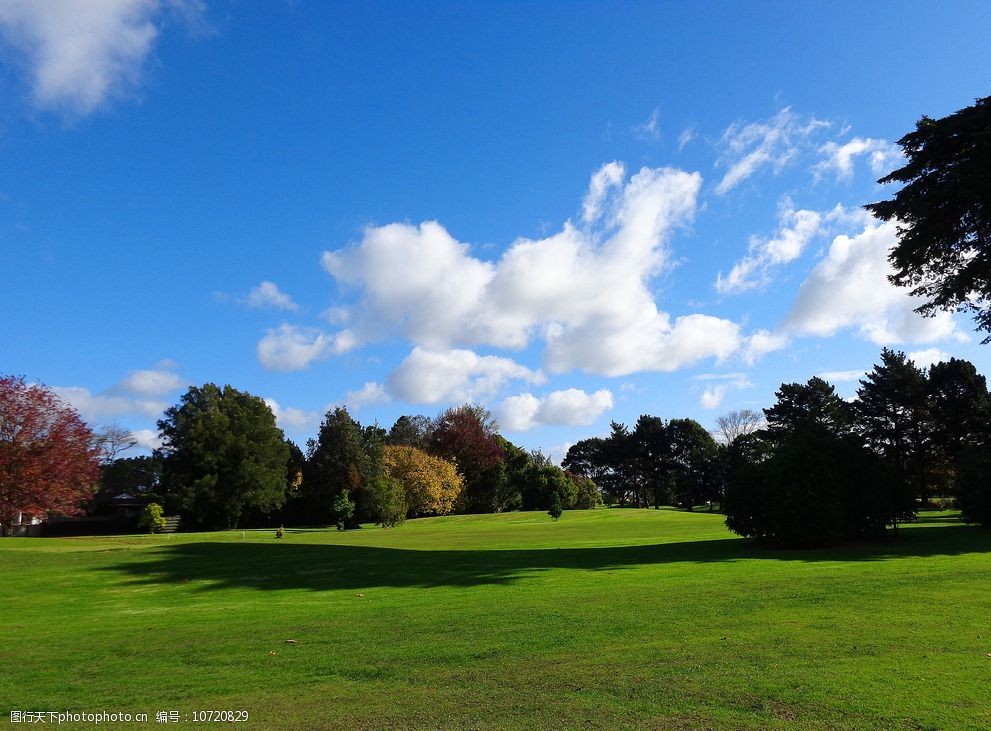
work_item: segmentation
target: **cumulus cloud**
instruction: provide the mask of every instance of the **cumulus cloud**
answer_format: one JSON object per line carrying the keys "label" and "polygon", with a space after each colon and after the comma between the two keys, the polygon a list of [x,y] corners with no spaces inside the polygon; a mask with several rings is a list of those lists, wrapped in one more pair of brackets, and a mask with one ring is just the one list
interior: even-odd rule
{"label": "cumulus cloud", "polygon": [[720,406],[726,394],[732,390],[740,390],[754,386],[745,373],[738,373],[712,374],[707,373],[694,376],[693,380],[708,382],[699,399],[700,406],[704,409],[711,410]]}
{"label": "cumulus cloud", "polygon": [[720,294],[734,294],[763,287],[770,283],[773,270],[778,266],[792,261],[801,255],[810,241],[820,232],[823,218],[819,213],[809,210],[796,210],[790,198],[785,196],[779,204],[778,217],[779,229],[776,235],[769,239],[751,236],[747,256],[736,263],[725,278],[721,273],[717,276],[715,287]]}
{"label": "cumulus cloud", "polygon": [[837,180],[849,180],[853,175],[855,158],[862,156],[867,157],[872,173],[876,178],[885,175],[903,162],[903,156],[899,147],[885,140],[855,137],[842,145],[831,140],[820,147],[819,152],[823,158],[814,168],[816,178],[820,179],[829,173],[834,173]]}
{"label": "cumulus cloud", "polygon": [[506,398],[498,408],[498,418],[500,425],[508,431],[523,431],[546,425],[586,426],[593,423],[601,414],[613,407],[613,397],[610,391],[603,389],[590,394],[580,389],[571,388],[552,392],[541,399],[528,393]]}
{"label": "cumulus cloud", "polygon": [[721,149],[719,164],[728,169],[715,188],[716,195],[722,195],[728,192],[763,168],[769,167],[778,172],[795,159],[801,149],[807,147],[819,130],[829,127],[831,123],[811,117],[802,118],[787,107],[765,122],[735,123],[728,128],[721,137],[719,145]]}
{"label": "cumulus cloud", "polygon": [[63,109],[82,115],[90,113],[107,99],[135,88],[139,82],[142,66],[160,32],[155,22],[165,8],[172,9],[183,22],[196,22],[202,12],[202,4],[197,0],[102,0],[90,2],[64,2],[56,0],[0,0],[0,31],[7,42],[19,51],[30,73],[34,100],[40,108]]}
{"label": "cumulus cloud", "polygon": [[389,377],[388,386],[391,393],[407,402],[425,404],[459,401],[471,401],[495,394],[508,382],[517,380],[539,384],[545,380],[542,374],[525,367],[508,358],[493,356],[481,356],[472,351],[462,349],[430,350],[417,346],[412,351]]}
{"label": "cumulus cloud", "polygon": [[855,328],[861,336],[879,345],[898,343],[928,343],[952,337],[965,337],[957,328],[952,313],[942,312],[931,318],[924,318],[913,311],[922,302],[890,283],[887,278],[892,270],[887,258],[890,250],[897,242],[897,224],[893,222],[871,222],[860,233],[853,236],[842,235],[835,237],[827,253],[801,285],[795,302],[784,324],[785,331],[801,335],[829,336],[844,328]]}
{"label": "cumulus cloud", "polygon": [[277,328],[267,330],[265,336],[257,343],[257,356],[263,367],[269,370],[286,372],[305,369],[313,362],[346,352],[357,345],[357,340],[349,330],[343,330],[335,334],[329,334],[316,329],[284,324]]}
{"label": "cumulus cloud", "polygon": [[736,323],[700,314],[674,318],[658,309],[648,284],[651,278],[671,267],[670,239],[676,229],[692,222],[702,178],[697,174],[666,168],[644,168],[627,179],[622,164],[613,162],[604,166],[593,175],[582,209],[582,227],[567,221],[560,231],[543,239],[518,239],[494,263],[473,257],[470,246],[453,238],[439,223],[397,224],[368,228],[359,243],[323,255],[323,266],[340,283],[361,293],[358,304],[351,308],[350,324],[362,340],[401,334],[426,352],[475,345],[521,349],[536,340],[544,342],[544,365],[555,373],[579,368],[600,374],[617,375],[643,370],[670,371],[709,357],[725,358],[743,342]]}
{"label": "cumulus cloud", "polygon": [[187,385],[186,381],[176,373],[170,370],[154,369],[133,371],[119,383],[110,389],[109,393],[120,394],[132,394],[147,397],[162,396],[177,390]]}
{"label": "cumulus cloud", "polygon": [[915,363],[916,366],[923,369],[928,368],[937,363],[948,361],[951,357],[949,353],[936,348],[929,348],[920,350],[909,352],[906,357]]}
{"label": "cumulus cloud", "polygon": [[358,412],[364,405],[369,404],[383,403],[389,401],[390,398],[384,386],[376,382],[366,382],[361,389],[348,392],[345,398],[346,405]]}
{"label": "cumulus cloud", "polygon": [[823,372],[816,374],[819,378],[835,384],[854,381],[858,381],[866,376],[866,371],[862,369],[852,369],[854,370],[831,371]]}
{"label": "cumulus cloud", "polygon": [[279,427],[288,432],[308,432],[314,430],[320,423],[322,417],[319,413],[292,407],[283,407],[275,400],[271,398],[264,398],[265,402],[269,407],[275,417]]}
{"label": "cumulus cloud", "polygon": [[135,398],[130,396],[114,394],[113,389],[96,395],[89,388],[72,386],[66,387],[56,386],[52,389],[65,401],[72,405],[80,414],[83,419],[92,424],[111,420],[126,415],[137,415],[149,417],[160,417],[169,404],[163,401],[146,398]]}
{"label": "cumulus cloud", "polygon": [[138,447],[151,451],[158,449],[162,446],[162,442],[161,435],[156,430],[148,429],[140,429],[136,430],[132,430],[131,433],[136,442]]}
{"label": "cumulus cloud", "polygon": [[128,416],[160,417],[170,405],[163,397],[187,386],[188,382],[172,370],[166,370],[165,367],[175,367],[172,361],[163,361],[160,368],[135,370],[103,392],[93,393],[89,388],[74,386],[57,386],[52,388],[62,399],[70,404],[79,412],[83,419],[91,424],[113,420],[119,417]]}
{"label": "cumulus cloud", "polygon": [[741,358],[748,365],[752,365],[758,361],[766,354],[786,348],[789,343],[788,337],[780,333],[775,333],[763,329],[755,332],[744,339],[741,350]]}
{"label": "cumulus cloud", "polygon": [[613,161],[602,166],[591,178],[588,192],[583,200],[582,215],[584,223],[591,223],[597,220],[602,212],[602,203],[610,190],[622,184],[626,174],[625,167],[621,162]]}
{"label": "cumulus cloud", "polygon": [[276,284],[270,281],[262,281],[259,285],[252,289],[245,300],[246,305],[260,309],[267,308],[292,311],[297,311],[299,307],[288,294],[282,292]]}

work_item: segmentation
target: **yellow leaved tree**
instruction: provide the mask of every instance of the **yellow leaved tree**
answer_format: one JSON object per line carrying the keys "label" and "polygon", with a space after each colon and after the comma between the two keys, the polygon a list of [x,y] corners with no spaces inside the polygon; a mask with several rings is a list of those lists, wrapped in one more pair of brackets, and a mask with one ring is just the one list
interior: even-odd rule
{"label": "yellow leaved tree", "polygon": [[451,512],[457,499],[463,490],[463,479],[451,462],[429,454],[415,447],[395,445],[385,446],[384,463],[386,474],[399,481],[405,491],[408,513],[411,517],[431,515],[443,515]]}

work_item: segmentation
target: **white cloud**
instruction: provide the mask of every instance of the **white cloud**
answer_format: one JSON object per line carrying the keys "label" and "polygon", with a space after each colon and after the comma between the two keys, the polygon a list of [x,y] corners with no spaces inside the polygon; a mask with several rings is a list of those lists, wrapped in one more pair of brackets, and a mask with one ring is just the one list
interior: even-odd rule
{"label": "white cloud", "polygon": [[729,168],[715,188],[716,195],[723,195],[750,177],[763,167],[771,167],[776,173],[782,169],[798,155],[800,149],[808,145],[817,131],[830,126],[830,123],[810,117],[804,120],[787,107],[782,109],[771,120],[746,124],[734,123],[724,133],[720,141],[721,153],[719,164]]}
{"label": "white cloud", "polygon": [[22,54],[30,70],[34,101],[39,107],[66,110],[83,115],[91,112],[107,99],[135,89],[140,79],[141,68],[158,35],[155,19],[166,8],[173,9],[185,22],[196,22],[202,11],[202,4],[196,0],[95,0],[76,2],[53,0],[0,0],[0,31],[5,39]]}
{"label": "white cloud", "polygon": [[610,391],[603,389],[591,394],[579,389],[573,388],[552,392],[542,399],[527,393],[507,398],[501,404],[498,410],[498,420],[501,426],[508,431],[525,431],[539,426],[548,425],[586,426],[592,423],[603,413],[613,407],[613,397]]}
{"label": "white cloud", "polygon": [[778,333],[773,333],[767,330],[759,330],[744,339],[741,352],[741,358],[748,365],[752,365],[758,361],[766,354],[783,349],[789,345],[789,339],[785,335]]}
{"label": "white cloud", "polygon": [[263,281],[250,291],[245,301],[250,307],[259,308],[269,308],[292,311],[297,311],[299,307],[288,294],[282,292],[276,284],[270,281]]}
{"label": "white cloud", "polygon": [[591,178],[588,191],[583,201],[582,218],[585,223],[592,223],[600,218],[602,211],[602,203],[609,191],[621,185],[626,175],[625,167],[621,162],[613,161],[602,166]]}
{"label": "white cloud", "polygon": [[152,370],[137,370],[133,371],[117,385],[110,389],[108,393],[119,394],[131,394],[148,397],[162,396],[188,385],[184,378],[169,370],[150,369]]}
{"label": "white cloud", "polygon": [[404,401],[423,404],[435,404],[443,402],[470,401],[497,393],[504,384],[512,380],[520,380],[533,383],[541,383],[545,379],[541,374],[516,363],[512,359],[495,356],[480,356],[472,351],[460,349],[442,350],[430,350],[417,346],[388,378],[388,385],[391,393]]}
{"label": "white cloud", "polygon": [[754,387],[745,373],[705,373],[694,376],[693,380],[707,382],[711,385],[706,386],[701,395],[699,401],[700,405],[703,409],[710,410],[717,408],[722,402],[726,394],[732,390],[739,390]]}
{"label": "white cloud", "polygon": [[948,361],[951,357],[949,353],[936,348],[928,348],[920,350],[909,352],[906,357],[915,363],[918,368],[925,369],[937,363]]}
{"label": "white cloud", "polygon": [[131,433],[136,442],[139,447],[150,451],[154,451],[162,446],[162,440],[160,435],[156,430],[148,429],[140,429],[136,430],[132,430]]}
{"label": "white cloud", "polygon": [[86,422],[93,424],[112,420],[123,415],[139,415],[149,417],[160,417],[169,404],[165,402],[146,398],[135,398],[123,395],[116,395],[110,390],[101,394],[94,394],[86,387],[61,387],[57,386],[52,389],[65,401],[72,405]]}
{"label": "white cloud", "polygon": [[332,335],[316,329],[284,324],[278,328],[266,330],[266,335],[257,343],[257,357],[264,368],[274,371],[294,371],[304,369],[313,362],[346,352],[357,345],[357,338],[347,329]]}
{"label": "white cloud", "polygon": [[819,378],[835,384],[854,381],[858,381],[866,376],[866,371],[862,369],[852,369],[854,370],[832,371],[824,372],[816,374]]}
{"label": "white cloud", "polygon": [[359,411],[363,405],[368,404],[383,403],[389,401],[389,396],[384,386],[375,382],[366,382],[361,389],[354,391],[349,391],[345,398],[345,404],[355,411]]}
{"label": "white cloud", "polygon": [[841,145],[831,140],[820,147],[819,151],[823,158],[814,168],[816,178],[820,180],[826,173],[833,172],[838,180],[848,180],[854,175],[854,158],[867,155],[872,174],[877,177],[885,175],[903,162],[903,157],[899,147],[885,140],[856,137]]}
{"label": "white cloud", "polygon": [[659,109],[655,108],[647,121],[635,126],[633,130],[634,136],[642,140],[656,141],[661,138],[659,119],[660,114]]}
{"label": "white cloud", "polygon": [[669,371],[708,357],[725,358],[741,344],[739,327],[732,322],[700,314],[676,318],[658,310],[648,280],[671,267],[670,238],[676,228],[692,222],[701,181],[700,175],[667,168],[641,170],[626,181],[622,165],[614,162],[603,166],[593,177],[583,207],[584,228],[567,221],[559,232],[539,240],[520,238],[494,263],[472,257],[469,246],[454,239],[439,223],[395,224],[367,229],[360,243],[323,255],[323,265],[339,283],[355,287],[362,294],[349,322],[363,340],[399,333],[427,351],[442,351],[457,346],[526,347],[536,339],[545,341],[544,363],[554,373],[579,368],[600,374],[617,375],[643,370]]}
{"label": "white cloud", "polygon": [[288,432],[306,432],[314,430],[321,422],[321,414],[292,407],[283,408],[275,399],[265,398],[265,402],[273,413],[279,427]]}
{"label": "white cloud", "polygon": [[690,127],[685,129],[679,134],[678,141],[678,152],[682,151],[685,147],[693,141],[696,135],[695,130]]}
{"label": "white cloud", "polygon": [[785,322],[784,329],[790,333],[826,337],[846,328],[856,328],[861,336],[879,345],[898,343],[926,343],[953,337],[961,337],[951,313],[941,312],[931,318],[924,318],[913,311],[921,303],[904,289],[896,287],[886,279],[892,270],[887,258],[890,248],[897,243],[897,224],[893,222],[873,222],[855,236],[836,236],[827,253],[800,287],[797,298]]}
{"label": "white cloud", "polygon": [[819,213],[809,210],[796,210],[790,198],[786,196],[780,201],[778,211],[779,231],[771,240],[751,235],[747,255],[733,266],[729,274],[724,278],[720,272],[714,285],[720,294],[734,294],[765,286],[770,283],[774,268],[792,261],[800,256],[808,244],[821,231],[822,217]]}

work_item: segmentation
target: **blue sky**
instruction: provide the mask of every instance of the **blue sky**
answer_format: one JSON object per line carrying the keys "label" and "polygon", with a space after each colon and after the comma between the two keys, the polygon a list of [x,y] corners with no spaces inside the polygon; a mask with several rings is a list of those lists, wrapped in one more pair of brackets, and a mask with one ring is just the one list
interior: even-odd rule
{"label": "blue sky", "polygon": [[991,374],[991,357],[967,317],[918,318],[912,300],[885,280],[894,227],[869,219],[859,206],[892,194],[874,181],[899,163],[896,141],[923,114],[943,116],[989,93],[991,8],[986,2],[546,3],[247,3],[228,0],[0,0],[0,301],[6,316],[0,335],[0,370],[56,387],[95,426],[117,422],[153,446],[156,419],[190,384],[225,383],[269,399],[287,435],[304,444],[329,406],[345,403],[359,420],[389,426],[402,413],[436,414],[449,405],[476,400],[494,411],[508,439],[561,456],[568,444],[644,414],[695,418],[708,427],[729,410],[769,406],[779,384],[824,374],[848,398],[884,346],[907,351],[922,365],[953,355]]}

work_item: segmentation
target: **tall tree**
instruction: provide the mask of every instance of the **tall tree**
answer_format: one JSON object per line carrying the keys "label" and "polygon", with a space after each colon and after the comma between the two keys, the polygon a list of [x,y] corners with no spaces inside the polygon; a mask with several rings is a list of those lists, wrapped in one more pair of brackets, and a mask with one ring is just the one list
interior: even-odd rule
{"label": "tall tree", "polygon": [[35,384],[27,384],[21,377],[1,376],[0,381],[0,527],[5,535],[18,516],[43,518],[50,513],[73,515],[81,513],[83,502],[93,493],[100,474],[98,451],[94,443],[93,434],[74,409],[60,400],[49,388]]}
{"label": "tall tree", "polygon": [[864,206],[880,219],[898,221],[898,243],[888,256],[896,272],[889,277],[895,285],[912,288],[912,293],[928,300],[916,310],[929,316],[940,310],[968,310],[973,312],[979,329],[991,333],[991,97],[984,97],[972,105],[940,119],[924,116],[916,123],[916,129],[898,140],[908,163],[878,181],[905,184],[891,199]]}
{"label": "tall tree", "polygon": [[782,384],[776,394],[777,402],[772,406],[764,410],[769,434],[775,437],[794,430],[800,427],[819,426],[834,434],[849,433],[852,421],[850,407],[836,394],[833,386],[819,377],[813,377],[805,384],[794,383]]}
{"label": "tall tree", "polygon": [[333,507],[340,494],[346,494],[356,506],[355,519],[367,518],[362,491],[382,474],[384,451],[384,432],[375,426],[363,427],[353,419],[345,408],[337,407],[327,412],[316,439],[308,442],[307,468],[304,474],[303,488],[311,504],[312,516],[320,521],[338,520]]}
{"label": "tall tree", "polygon": [[112,423],[100,429],[94,436],[96,445],[99,451],[102,464],[107,465],[115,461],[123,452],[136,446],[139,442],[130,431]]}
{"label": "tall tree", "polygon": [[431,434],[434,428],[434,421],[425,415],[401,415],[389,431],[385,441],[389,445],[414,447],[421,450],[428,448]]}
{"label": "tall tree", "polygon": [[983,446],[991,436],[991,398],[989,394],[985,376],[977,372],[975,366],[967,360],[952,358],[948,361],[935,364],[929,368],[929,393],[934,421],[934,442],[952,464],[962,452],[971,447]]}
{"label": "tall tree", "polygon": [[669,449],[669,462],[672,473],[675,496],[678,503],[687,510],[692,510],[693,505],[719,498],[720,488],[718,446],[709,432],[696,421],[689,419],[671,419],[667,425]]}
{"label": "tall tree", "polygon": [[855,429],[869,447],[883,458],[897,484],[906,485],[911,494],[922,499],[924,504],[928,502],[930,491],[930,476],[937,457],[932,440],[933,425],[925,373],[902,353],[884,348],[881,354],[881,361],[861,382],[854,408],[856,419]]}
{"label": "tall tree", "polygon": [[479,405],[465,404],[447,409],[437,418],[430,442],[432,452],[443,458],[452,460],[465,481],[464,508],[467,512],[497,512],[505,508],[502,502],[502,481],[501,466],[505,454],[498,438],[497,425],[488,411]]}
{"label": "tall tree", "polygon": [[261,398],[230,387],[208,383],[201,387],[190,387],[178,404],[169,408],[158,423],[163,445],[160,451],[164,458],[162,477],[163,490],[177,498],[186,520],[197,527],[208,529],[235,528],[248,510],[270,513],[283,505],[286,488],[286,468],[290,453],[270,407]]}
{"label": "tall tree", "polygon": [[717,436],[721,439],[723,444],[729,445],[739,437],[755,432],[763,428],[765,424],[764,416],[761,412],[749,409],[735,410],[717,418]]}
{"label": "tall tree", "polygon": [[651,498],[655,510],[662,504],[667,504],[671,500],[673,457],[672,450],[671,433],[662,419],[656,416],[640,415],[631,434],[632,448],[630,455],[636,475],[632,482],[642,486],[644,493],[644,502]]}
{"label": "tall tree", "polygon": [[384,453],[384,464],[386,474],[400,483],[404,490],[408,516],[413,517],[432,515],[445,515],[452,511],[463,489],[464,481],[451,462],[429,454],[415,447],[399,445],[386,445]]}

